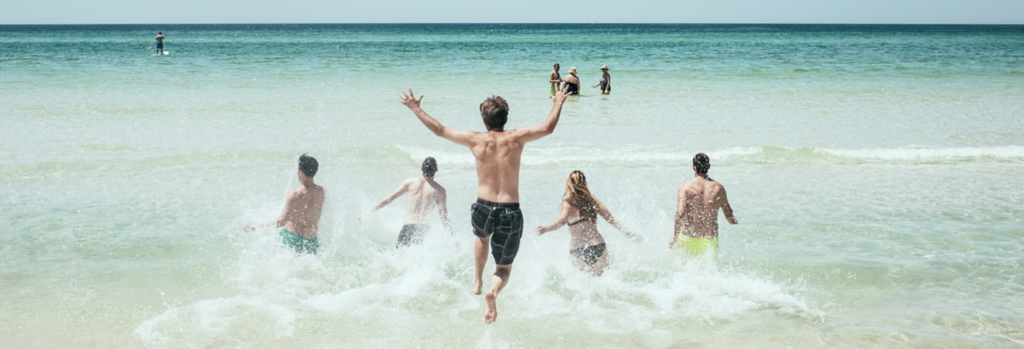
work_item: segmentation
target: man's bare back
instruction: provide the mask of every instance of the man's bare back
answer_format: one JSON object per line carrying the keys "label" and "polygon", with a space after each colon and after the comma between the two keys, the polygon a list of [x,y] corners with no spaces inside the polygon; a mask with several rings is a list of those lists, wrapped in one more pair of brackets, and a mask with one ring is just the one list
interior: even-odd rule
{"label": "man's bare back", "polygon": [[519,202],[519,192],[518,188],[521,157],[524,147],[520,130],[512,130],[503,132],[494,131],[482,132],[473,132],[470,148],[476,160],[476,170],[478,177],[478,186],[477,197],[484,200],[495,202]]}
{"label": "man's bare back", "polygon": [[685,205],[683,218],[684,222],[684,233],[693,238],[714,238],[718,236],[718,211],[721,207],[730,223],[735,224],[735,218],[725,196],[725,189],[720,183],[699,177],[684,181],[680,186],[678,195],[681,199],[680,205]]}
{"label": "man's bare back", "polygon": [[718,237],[718,212],[720,208],[730,224],[737,224],[738,222],[729,203],[724,185],[709,178],[707,173],[710,168],[710,160],[706,154],[698,153],[693,160],[694,177],[681,183],[678,190],[677,209],[675,216],[675,226],[670,246],[675,244],[680,234],[684,234],[690,238],[703,239],[713,239]]}
{"label": "man's bare back", "polygon": [[322,212],[322,210],[325,194],[323,187],[312,183],[309,187],[302,186],[291,191],[287,197],[285,206],[277,223],[278,226],[283,226],[286,230],[306,238],[317,238],[318,225]]}

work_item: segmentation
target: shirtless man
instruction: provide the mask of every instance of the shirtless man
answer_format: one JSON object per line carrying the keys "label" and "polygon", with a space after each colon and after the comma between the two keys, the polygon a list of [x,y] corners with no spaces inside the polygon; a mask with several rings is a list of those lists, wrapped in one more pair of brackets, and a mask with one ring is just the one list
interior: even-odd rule
{"label": "shirtless man", "polygon": [[156,43],[157,49],[157,54],[162,56],[163,52],[163,45],[164,37],[162,34],[162,32],[158,32],[158,34],[155,39],[158,42]]}
{"label": "shirtless man", "polygon": [[710,249],[717,250],[718,246],[718,210],[721,209],[730,225],[739,223],[729,203],[724,186],[708,177],[708,171],[710,167],[709,157],[703,153],[697,153],[692,160],[695,177],[685,181],[679,186],[678,192],[677,209],[675,216],[675,229],[674,234],[669,243],[670,247],[676,246],[678,240],[680,246],[692,255],[701,255]]}
{"label": "shirtless man", "polygon": [[560,85],[562,81],[559,71],[560,67],[559,63],[555,63],[553,67],[553,71],[549,74],[549,81],[551,85],[549,92],[552,97],[560,90]]}
{"label": "shirtless man", "polygon": [[477,238],[474,245],[475,273],[473,293],[479,295],[482,288],[482,272],[487,260],[488,245],[497,266],[492,279],[492,286],[485,296],[488,308],[484,318],[487,324],[493,323],[497,318],[496,298],[508,281],[523,231],[523,217],[519,207],[519,174],[521,157],[525,144],[553,133],[559,120],[561,109],[566,97],[566,91],[564,87],[551,98],[555,103],[545,122],[535,126],[504,131],[509,108],[504,99],[496,96],[487,99],[479,105],[482,119],[487,131],[483,132],[460,130],[445,126],[426,113],[420,106],[423,96],[416,98],[411,90],[402,93],[401,100],[428,129],[438,136],[470,149],[475,158],[478,178],[477,202],[471,205],[471,217],[474,234]]}
{"label": "shirtless man", "polygon": [[245,231],[250,232],[256,229],[273,225],[277,227],[285,227],[280,232],[283,244],[293,249],[298,253],[305,253],[316,254],[319,246],[317,237],[318,223],[321,216],[325,195],[324,188],[314,183],[314,177],[318,169],[318,161],[314,158],[304,154],[299,158],[298,175],[300,187],[292,190],[287,196],[284,207],[277,221],[254,225],[246,225]]}
{"label": "shirtless man", "polygon": [[438,207],[440,217],[443,224],[447,230],[451,231],[446,206],[446,190],[434,180],[434,175],[438,169],[436,160],[432,157],[427,157],[422,164],[422,176],[409,178],[402,183],[397,190],[374,207],[372,211],[374,212],[384,207],[402,195],[409,193],[404,223],[396,244],[396,248],[422,242],[423,234],[427,229],[427,212],[434,207]]}

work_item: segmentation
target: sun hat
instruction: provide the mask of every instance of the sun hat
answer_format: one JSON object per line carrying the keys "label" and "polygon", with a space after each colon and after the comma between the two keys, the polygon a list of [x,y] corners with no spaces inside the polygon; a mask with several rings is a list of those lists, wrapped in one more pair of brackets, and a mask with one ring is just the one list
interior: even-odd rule
{"label": "sun hat", "polygon": [[609,69],[607,65],[602,65],[601,70],[607,70]]}
{"label": "sun hat", "polygon": [[577,69],[575,67],[571,67],[569,70],[569,73],[577,73]]}

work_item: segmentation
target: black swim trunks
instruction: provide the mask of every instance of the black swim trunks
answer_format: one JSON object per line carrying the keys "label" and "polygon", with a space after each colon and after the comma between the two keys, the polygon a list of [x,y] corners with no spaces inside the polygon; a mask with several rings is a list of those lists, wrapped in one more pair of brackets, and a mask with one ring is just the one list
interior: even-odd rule
{"label": "black swim trunks", "polygon": [[471,207],[471,217],[474,234],[480,238],[490,236],[490,244],[491,252],[496,264],[501,265],[511,265],[517,255],[523,230],[523,217],[518,203],[497,203],[479,199]]}
{"label": "black swim trunks", "polygon": [[423,233],[427,230],[428,226],[424,224],[408,224],[403,226],[396,244],[396,248],[422,243],[423,239]]}
{"label": "black swim trunks", "polygon": [[157,43],[157,47],[158,49],[162,49],[163,47],[163,43],[162,41],[158,41]]}
{"label": "black swim trunks", "polygon": [[595,245],[589,246],[585,248],[570,250],[570,254],[574,257],[578,258],[589,266],[591,266],[597,262],[604,255],[606,248],[606,244],[604,243]]}

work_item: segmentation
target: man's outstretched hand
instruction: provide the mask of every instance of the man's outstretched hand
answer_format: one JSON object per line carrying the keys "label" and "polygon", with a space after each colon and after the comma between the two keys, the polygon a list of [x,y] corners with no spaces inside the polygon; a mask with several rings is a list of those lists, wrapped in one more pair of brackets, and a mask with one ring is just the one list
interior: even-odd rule
{"label": "man's outstretched hand", "polygon": [[402,101],[402,104],[406,105],[410,109],[415,109],[419,107],[422,100],[424,96],[422,94],[419,98],[415,98],[414,92],[410,88],[408,92],[403,91],[400,97]]}

